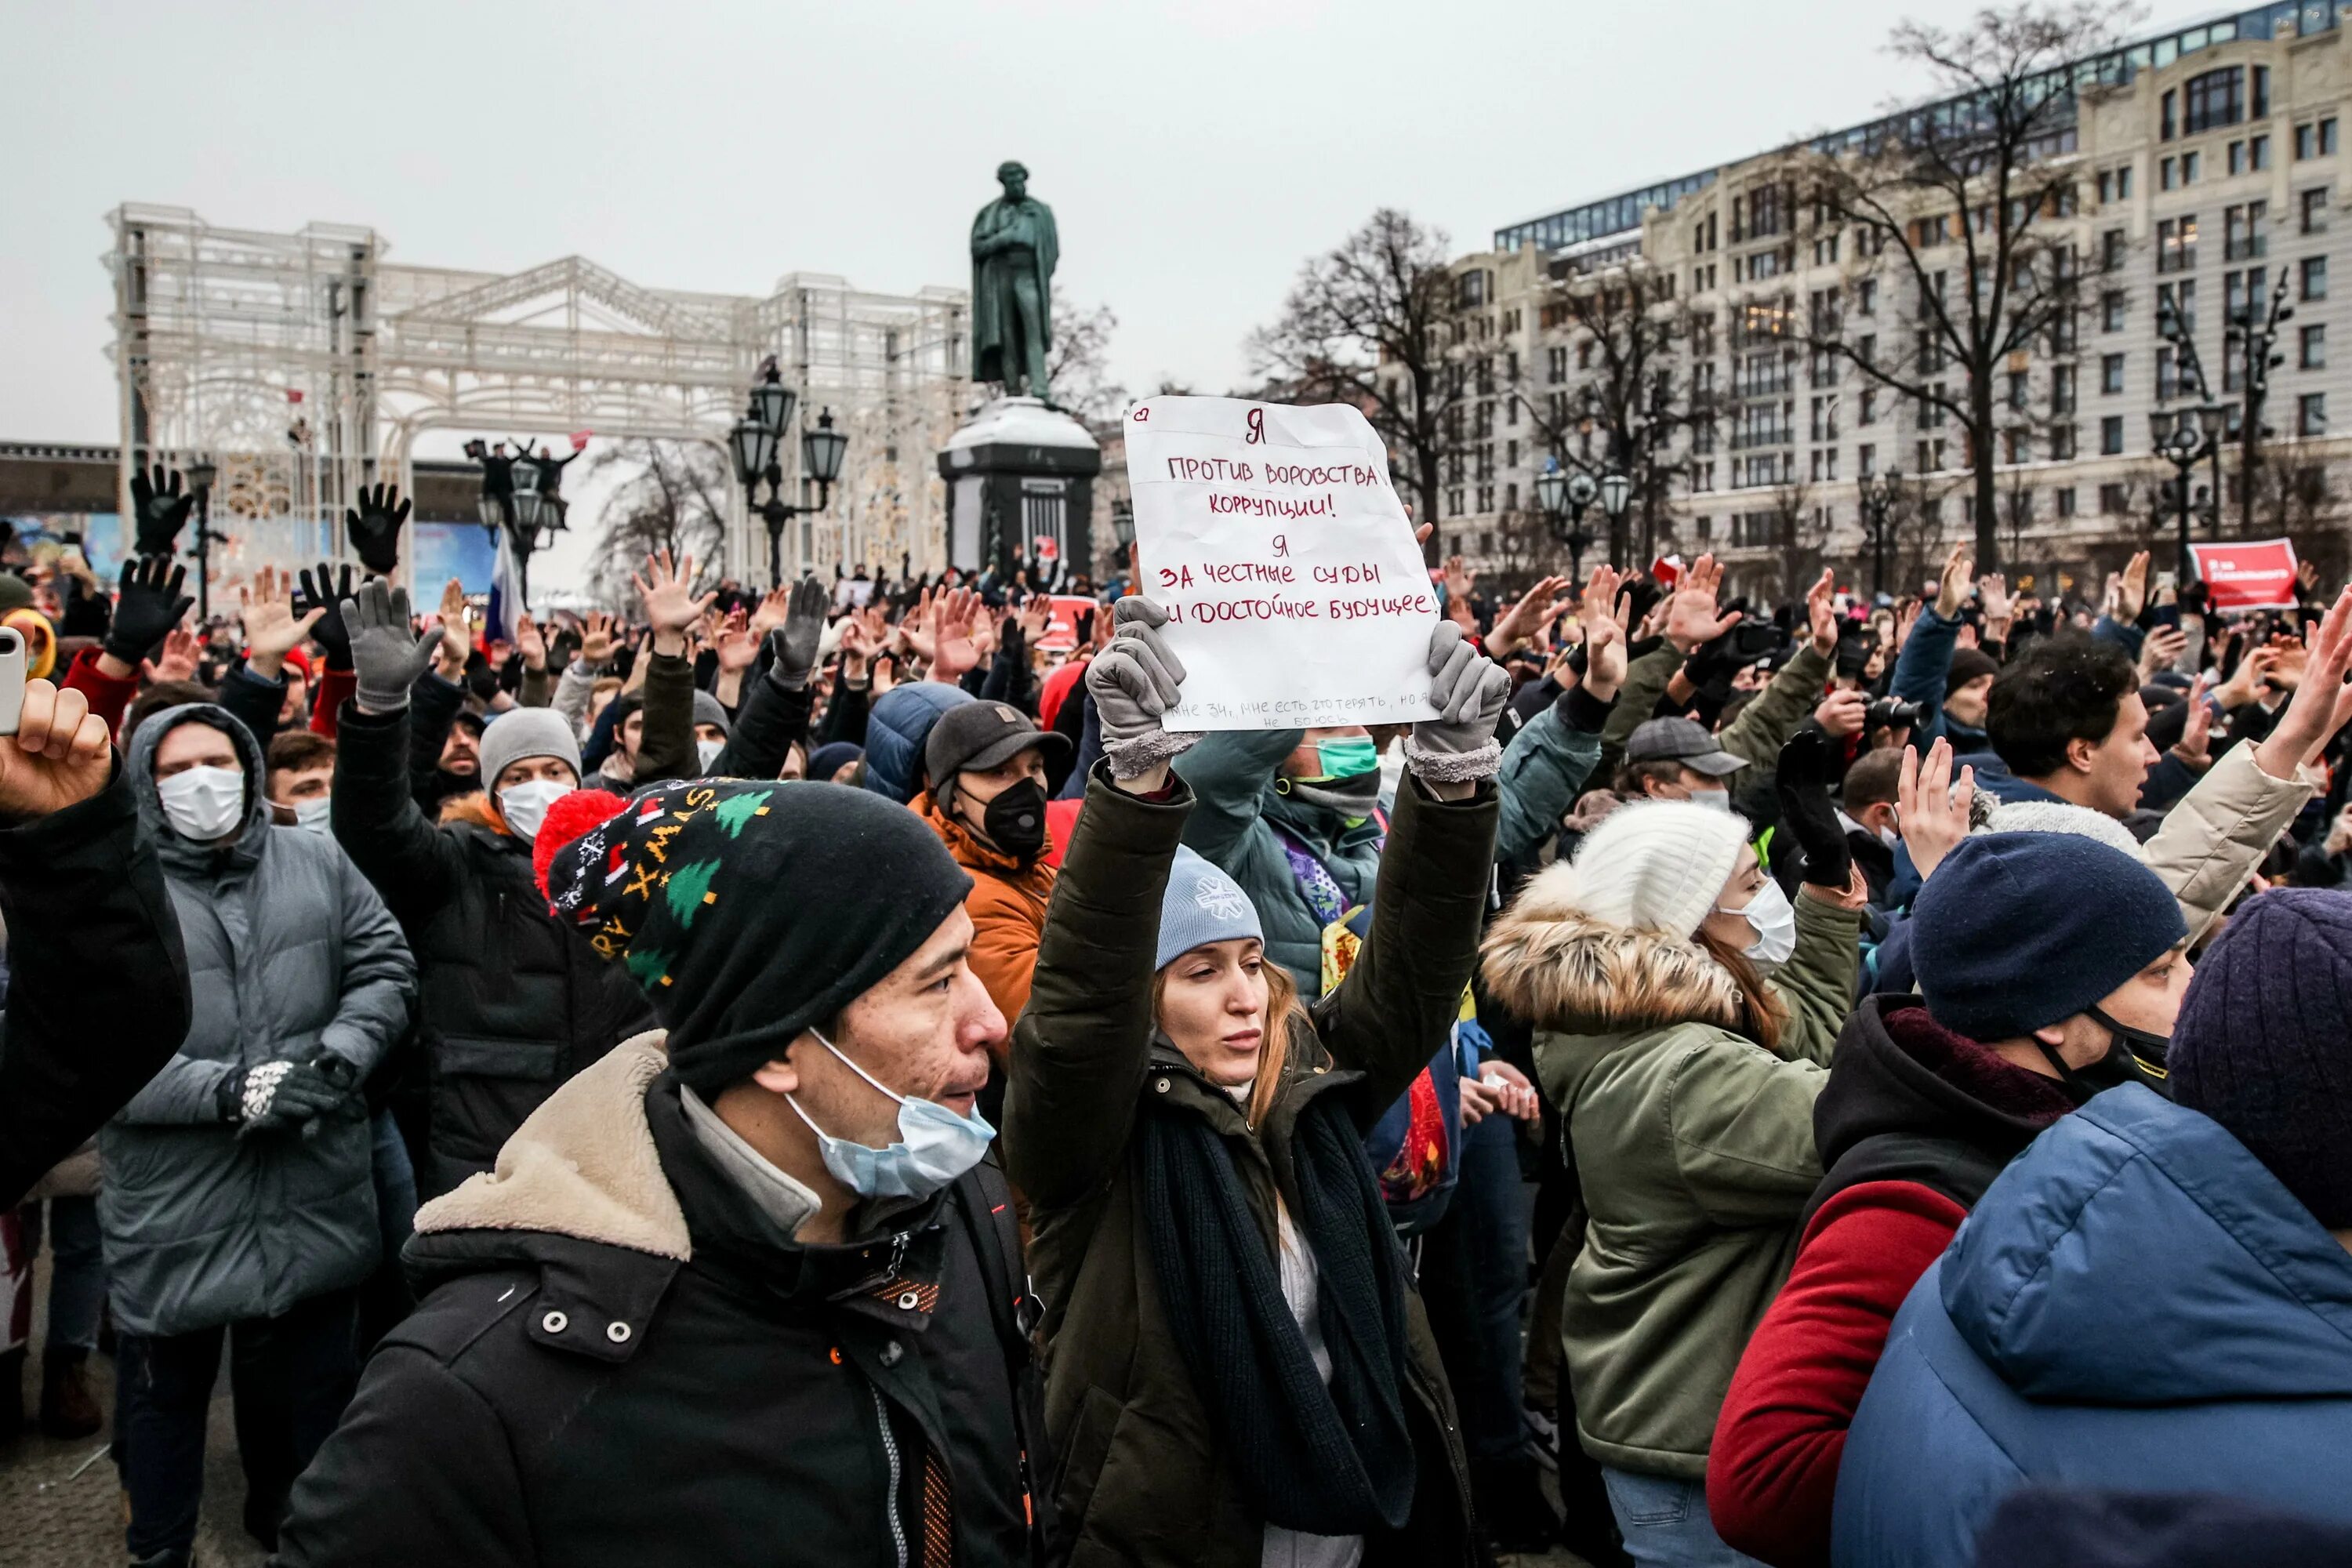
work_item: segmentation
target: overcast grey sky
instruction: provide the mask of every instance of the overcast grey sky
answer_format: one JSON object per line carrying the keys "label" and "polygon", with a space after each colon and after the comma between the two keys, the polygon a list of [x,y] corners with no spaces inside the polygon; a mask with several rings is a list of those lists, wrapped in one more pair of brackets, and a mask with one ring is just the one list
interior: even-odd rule
{"label": "overcast grey sky", "polygon": [[[793,269],[836,272],[876,290],[966,281],[966,229],[1001,158],[1021,157],[1060,221],[1062,296],[1117,310],[1114,372],[1136,389],[1168,376],[1219,391],[1244,374],[1243,335],[1275,312],[1299,262],[1388,203],[1444,227],[1466,249],[1499,224],[1710,164],[1796,133],[1865,117],[1893,94],[1917,90],[1882,53],[1898,15],[1958,21],[1969,0],[1818,0],[1802,6],[1730,0],[1512,0],[1473,6],[1273,0],[968,3],[401,4],[0,0],[0,57],[8,60],[7,132],[0,156],[0,439],[115,440],[102,215],[124,199],[188,205],[220,226],[283,229],[314,219],[373,226],[404,262],[512,270],[576,251],[646,285],[754,293]],[[2161,3],[2155,22],[2194,20],[2208,7]]]}

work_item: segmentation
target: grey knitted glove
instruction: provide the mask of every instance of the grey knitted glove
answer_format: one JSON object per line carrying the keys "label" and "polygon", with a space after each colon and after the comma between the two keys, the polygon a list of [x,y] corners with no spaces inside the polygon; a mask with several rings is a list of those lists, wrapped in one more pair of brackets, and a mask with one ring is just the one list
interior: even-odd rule
{"label": "grey knitted glove", "polygon": [[786,623],[772,634],[774,653],[768,678],[784,690],[798,691],[805,688],[815,661],[825,626],[829,596],[824,585],[813,575],[805,575],[794,584],[789,599]]}
{"label": "grey knitted glove", "polygon": [[1131,595],[1119,600],[1115,608],[1116,637],[1104,651],[1088,663],[1085,678],[1097,711],[1106,757],[1115,778],[1132,779],[1189,749],[1200,737],[1193,733],[1171,733],[1161,726],[1166,710],[1176,703],[1186,672],[1181,660],[1167,647],[1158,629],[1168,621],[1166,610],[1146,598]]}
{"label": "grey knitted glove", "polygon": [[241,1123],[239,1136],[296,1125],[322,1114],[349,1096],[350,1085],[334,1081],[316,1064],[278,1059],[257,1064],[236,1080],[235,1101],[230,1119]]}
{"label": "grey knitted glove", "polygon": [[408,707],[412,687],[432,663],[440,642],[438,632],[419,638],[414,631],[406,590],[390,587],[383,579],[372,579],[361,584],[353,597],[341,601],[341,615],[351,640],[356,683],[355,700],[362,712],[394,713]]}
{"label": "grey knitted glove", "polygon": [[1441,619],[1434,627],[1430,643],[1431,700],[1441,710],[1438,718],[1415,723],[1405,745],[1407,763],[1418,778],[1429,783],[1464,783],[1493,776],[1499,769],[1502,751],[1493,736],[1510,693],[1509,675],[1493,660],[1480,654],[1454,622]]}

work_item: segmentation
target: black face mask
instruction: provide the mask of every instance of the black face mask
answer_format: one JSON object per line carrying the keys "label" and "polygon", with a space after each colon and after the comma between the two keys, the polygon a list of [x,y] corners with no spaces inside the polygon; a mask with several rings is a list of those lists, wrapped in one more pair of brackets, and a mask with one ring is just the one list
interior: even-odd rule
{"label": "black face mask", "polygon": [[1031,861],[1042,851],[1046,838],[1045,815],[1046,796],[1042,784],[1025,777],[1004,789],[986,804],[982,814],[982,831],[993,846],[1022,861]]}
{"label": "black face mask", "polygon": [[2105,1090],[2135,1081],[2168,1099],[2167,1056],[2170,1038],[2120,1024],[2095,1005],[2085,1010],[2087,1016],[2111,1033],[2111,1046],[2105,1057],[2082,1068],[2070,1066],[2054,1047],[2036,1042],[2078,1105]]}

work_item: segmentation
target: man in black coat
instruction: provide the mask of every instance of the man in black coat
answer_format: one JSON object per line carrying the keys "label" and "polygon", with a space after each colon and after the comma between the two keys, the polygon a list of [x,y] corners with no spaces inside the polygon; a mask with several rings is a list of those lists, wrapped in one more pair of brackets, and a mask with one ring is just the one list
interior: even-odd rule
{"label": "man in black coat", "polygon": [[968,880],[917,817],[872,795],[813,784],[683,781],[623,802],[585,791],[559,805],[544,831],[565,834],[617,811],[553,854],[545,889],[561,919],[645,987],[664,1026],[619,1047],[550,1097],[500,1152],[496,1170],[425,1208],[407,1257],[425,1300],[380,1347],[343,1425],[299,1483],[278,1562],[286,1568],[601,1563],[992,1568],[1036,1562],[1045,1514],[1027,1302],[1009,1190],[982,1159],[991,1132],[971,1108],[1006,1024],[969,966]]}
{"label": "man in black coat", "polygon": [[84,694],[33,679],[25,683],[16,732],[0,739],[0,913],[8,934],[11,984],[0,1026],[0,1209],[11,1208],[52,1165],[74,1151],[168,1063],[185,1037],[191,1017],[190,983],[180,933],[153,843],[141,828],[135,798],[110,747],[104,721],[89,713]]}

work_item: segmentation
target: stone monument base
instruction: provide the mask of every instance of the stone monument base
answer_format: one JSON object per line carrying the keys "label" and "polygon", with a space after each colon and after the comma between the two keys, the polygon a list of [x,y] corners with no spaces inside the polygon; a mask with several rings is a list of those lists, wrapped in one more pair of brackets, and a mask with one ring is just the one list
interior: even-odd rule
{"label": "stone monument base", "polygon": [[938,468],[948,486],[948,563],[969,573],[992,569],[1009,576],[1019,560],[1049,570],[1058,562],[1067,573],[1092,572],[1091,488],[1102,464],[1098,444],[1079,421],[1033,396],[1000,396],[981,409],[954,433],[938,454]]}

